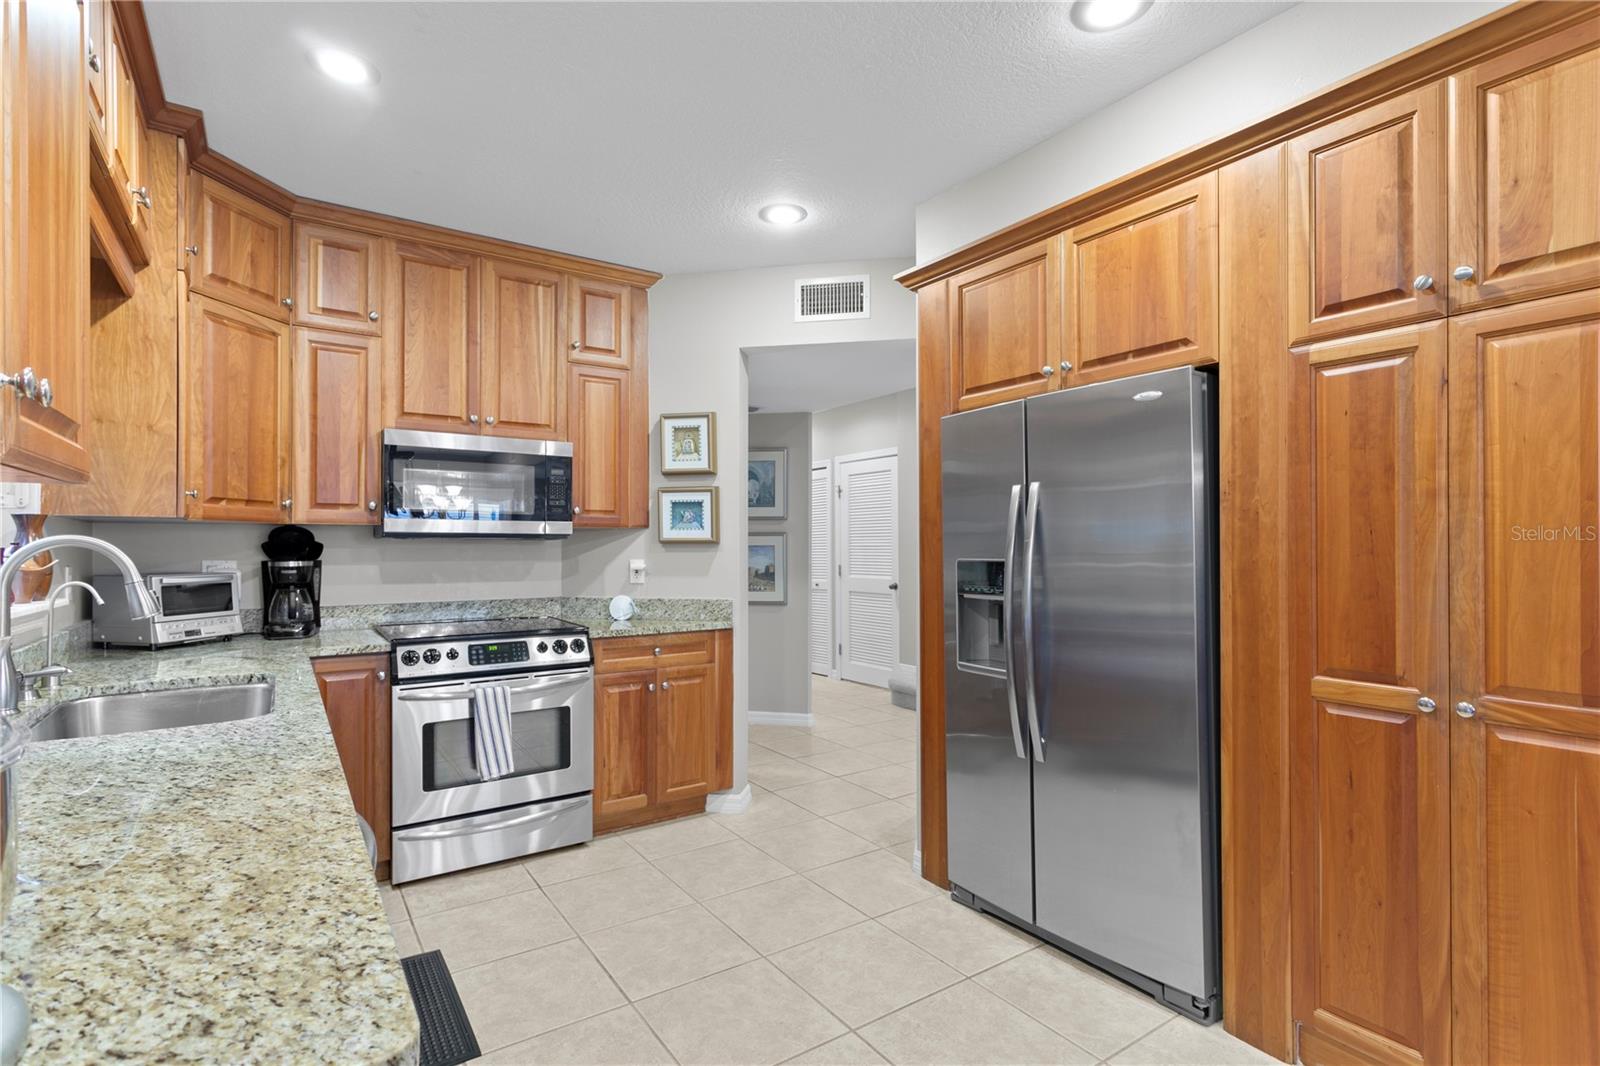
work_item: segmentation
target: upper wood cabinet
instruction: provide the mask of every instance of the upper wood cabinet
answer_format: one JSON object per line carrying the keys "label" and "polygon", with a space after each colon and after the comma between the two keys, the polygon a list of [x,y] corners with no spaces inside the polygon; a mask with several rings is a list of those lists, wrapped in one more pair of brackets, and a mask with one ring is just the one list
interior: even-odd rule
{"label": "upper wood cabinet", "polygon": [[1447,188],[1445,169],[1445,86],[1435,82],[1316,129],[1288,142],[1287,255],[1291,336],[1297,341],[1443,316],[1446,312],[1450,265],[1446,250]]}
{"label": "upper wood cabinet", "polygon": [[390,872],[392,799],[391,792],[392,739],[388,655],[376,655],[331,657],[313,660],[313,669],[354,809],[374,833],[376,849],[376,877],[387,881]]}
{"label": "upper wood cabinet", "polygon": [[1600,957],[1600,817],[1600,591],[1600,418],[1600,293],[1593,290],[1463,316],[1451,321],[1450,426],[1452,702],[1461,706],[1452,724],[1453,869],[1454,1060],[1459,1063],[1571,1063],[1600,1061]]}
{"label": "upper wood cabinet", "polygon": [[1294,825],[1295,1016],[1308,1030],[1384,1063],[1438,1062],[1449,1059],[1450,807],[1446,542],[1446,326],[1434,323],[1297,349],[1303,407],[1296,418],[1309,432],[1309,461],[1302,474],[1302,541],[1310,547],[1300,618],[1311,632],[1311,653],[1292,707],[1292,726],[1299,764],[1291,797]]}
{"label": "upper wood cabinet", "polygon": [[297,325],[334,329],[375,336],[381,332],[382,304],[382,272],[381,239],[368,234],[311,223],[294,224],[294,269],[292,321]]}
{"label": "upper wood cabinet", "polygon": [[130,251],[137,263],[144,264],[150,260],[151,213],[155,206],[149,188],[146,136],[146,124],[130,61],[114,18],[109,18],[112,44],[108,76],[112,83],[112,91],[108,142],[112,178],[118,203],[126,220]]}
{"label": "upper wood cabinet", "polygon": [[1474,66],[1450,78],[1450,290],[1453,308],[1459,310],[1600,284],[1600,18],[1594,18]]}
{"label": "upper wood cabinet", "polygon": [[1072,227],[1065,235],[1065,358],[1071,370],[1070,385],[1181,365],[1214,362],[1218,357],[1218,327],[1216,174],[1210,173]]}
{"label": "upper wood cabinet", "polygon": [[633,472],[630,468],[629,435],[638,431],[633,422],[630,372],[569,362],[567,369],[568,394],[567,411],[573,447],[573,496],[575,526],[628,526]]}
{"label": "upper wood cabinet", "polygon": [[296,328],[293,332],[294,445],[292,451],[292,520],[303,523],[372,524],[379,520],[379,438],[381,373],[378,342],[372,338],[337,331]]}
{"label": "upper wood cabinet", "polygon": [[1062,369],[1062,240],[1059,236],[1046,239],[955,275],[949,282],[951,408],[960,411],[1038,394],[1053,389]]}
{"label": "upper wood cabinet", "polygon": [[288,326],[279,322],[203,296],[190,296],[188,332],[181,357],[185,460],[183,481],[187,518],[276,523],[289,518],[292,499],[287,495],[291,392]]}
{"label": "upper wood cabinet", "polygon": [[384,423],[388,427],[463,433],[479,432],[479,385],[475,371],[479,290],[477,280],[480,262],[473,256],[438,247],[406,242],[393,242],[386,256],[385,291]]}
{"label": "upper wood cabinet", "polygon": [[291,299],[291,231],[288,217],[206,176],[196,174],[190,191],[188,235],[196,262],[190,264],[189,281],[191,291],[273,319],[288,321]]}
{"label": "upper wood cabinet", "polygon": [[83,481],[90,467],[83,427],[89,411],[87,345],[89,295],[88,140],[85,130],[85,68],[80,7],[72,3],[20,0],[4,4],[0,20],[0,125],[5,149],[0,154],[0,212],[0,372],[17,378],[16,386],[0,388],[0,463],[13,470],[68,481]]}
{"label": "upper wood cabinet", "polygon": [[112,133],[110,126],[110,86],[108,54],[111,14],[110,0],[81,0],[84,19],[85,93],[91,136],[99,139],[102,155],[109,155],[108,148]]}
{"label": "upper wood cabinet", "polygon": [[563,354],[561,350],[563,278],[560,274],[519,263],[488,259],[481,264],[479,376],[484,432],[496,435],[544,439],[563,439],[566,428]]}
{"label": "upper wood cabinet", "polygon": [[580,277],[568,277],[567,282],[567,310],[568,358],[575,362],[626,369],[632,365],[631,327],[633,290],[630,286]]}

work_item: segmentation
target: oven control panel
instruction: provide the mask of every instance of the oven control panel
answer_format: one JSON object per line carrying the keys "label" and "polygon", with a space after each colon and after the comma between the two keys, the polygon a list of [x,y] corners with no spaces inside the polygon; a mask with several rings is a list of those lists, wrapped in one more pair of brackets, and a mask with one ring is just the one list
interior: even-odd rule
{"label": "oven control panel", "polygon": [[393,646],[396,680],[507,672],[527,669],[579,667],[590,664],[592,659],[588,641],[581,631],[559,635],[497,637],[493,639],[446,639],[399,642]]}

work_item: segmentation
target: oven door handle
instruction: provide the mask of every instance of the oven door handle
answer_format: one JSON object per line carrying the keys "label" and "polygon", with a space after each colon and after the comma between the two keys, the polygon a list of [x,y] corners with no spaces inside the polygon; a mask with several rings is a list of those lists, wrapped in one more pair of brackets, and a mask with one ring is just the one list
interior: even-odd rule
{"label": "oven door handle", "polygon": [[589,802],[589,797],[583,796],[560,802],[533,812],[493,822],[435,829],[426,828],[397,831],[392,834],[396,840],[414,841],[453,838],[506,829],[543,821],[582,806]]}
{"label": "oven door handle", "polygon": [[[592,676],[592,672],[586,669],[547,676],[510,689],[509,693],[512,697],[563,685],[581,684]],[[401,691],[397,697],[403,701],[426,702],[445,702],[474,699],[477,689],[458,689],[445,691],[429,690],[411,692]]]}

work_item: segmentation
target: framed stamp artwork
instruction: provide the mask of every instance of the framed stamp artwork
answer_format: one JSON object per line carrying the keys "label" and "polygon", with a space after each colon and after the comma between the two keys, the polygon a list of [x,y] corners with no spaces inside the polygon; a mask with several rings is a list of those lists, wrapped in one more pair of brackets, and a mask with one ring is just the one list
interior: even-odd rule
{"label": "framed stamp artwork", "polygon": [[667,475],[715,473],[715,413],[689,413],[685,414],[665,414],[661,416],[661,473]]}

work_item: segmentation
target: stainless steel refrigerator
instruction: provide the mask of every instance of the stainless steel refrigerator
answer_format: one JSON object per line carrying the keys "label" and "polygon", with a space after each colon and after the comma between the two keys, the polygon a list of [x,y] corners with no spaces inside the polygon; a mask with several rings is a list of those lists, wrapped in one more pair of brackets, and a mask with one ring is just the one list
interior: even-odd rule
{"label": "stainless steel refrigerator", "polygon": [[943,418],[942,439],[949,874],[956,899],[1019,924],[1199,1020],[1220,1017],[1216,699],[1215,379],[1189,367],[1055,392]]}

